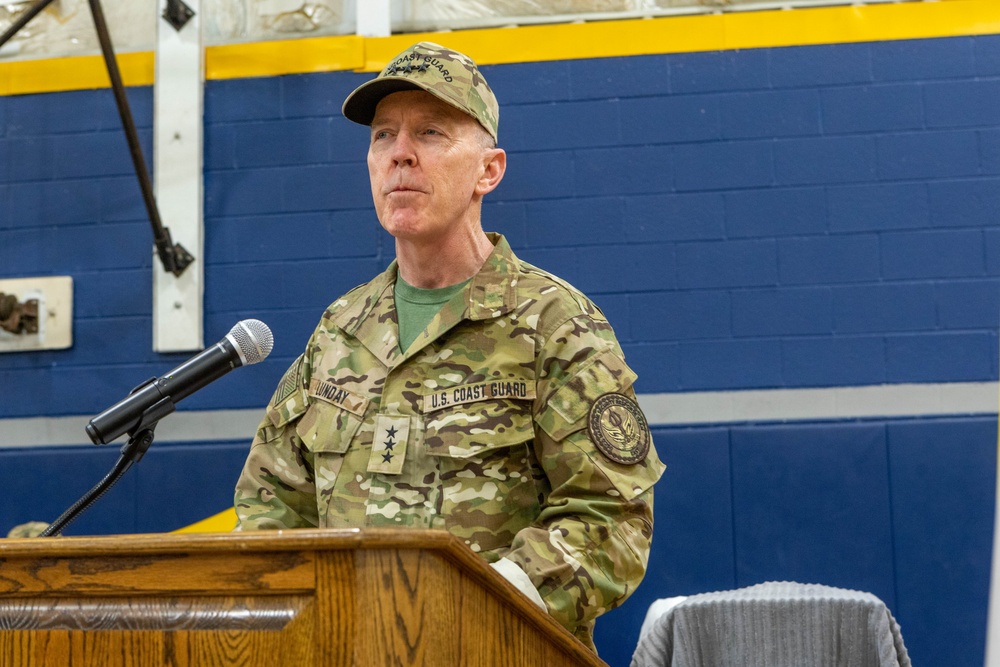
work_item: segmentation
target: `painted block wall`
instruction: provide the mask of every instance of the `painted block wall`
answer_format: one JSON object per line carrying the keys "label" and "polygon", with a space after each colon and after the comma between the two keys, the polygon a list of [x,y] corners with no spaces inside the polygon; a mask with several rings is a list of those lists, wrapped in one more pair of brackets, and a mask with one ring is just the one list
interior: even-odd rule
{"label": "painted block wall", "polygon": [[647,577],[631,599],[597,621],[596,642],[603,658],[614,666],[627,667],[647,608],[657,598],[739,588],[767,581],[799,581],[872,592],[884,601],[900,624],[913,665],[983,665],[992,532],[997,425],[995,416],[985,417],[903,421],[871,421],[846,424],[813,423],[655,429],[656,445],[670,467],[656,487],[656,527]]}
{"label": "painted block wall", "polygon": [[[639,393],[997,380],[1000,288],[1000,36],[988,36],[488,66],[483,69],[502,103],[500,142],[509,152],[508,175],[484,208],[485,227],[504,232],[522,258],[555,272],[592,296],[610,318],[637,373]],[[631,601],[598,624],[599,649],[612,666],[626,665],[646,607],[653,598],[743,586],[778,577],[869,590],[886,600],[900,621],[915,664],[981,665],[993,510],[997,417],[846,423],[716,426],[655,430],[669,469],[658,488],[656,541],[648,580]],[[392,244],[373,218],[365,169],[366,131],[338,114],[343,97],[369,74],[335,73],[207,82],[205,144],[205,339],[214,342],[241,318],[257,317],[272,326],[277,344],[269,360],[225,377],[184,402],[183,409],[262,408],[329,301],[382,269],[392,258]],[[189,356],[151,353],[151,237],[109,90],[0,98],[0,276],[73,275],[75,283],[74,347],[68,351],[0,355],[0,418],[95,414],[150,376],[161,374]],[[173,530],[226,507],[248,443],[183,444],[161,442],[121,484],[66,533],[78,534]],[[0,451],[0,481],[9,492],[0,506],[0,532],[26,519],[53,519],[112,466],[115,450],[74,448]],[[151,89],[135,88],[129,97],[150,157]]]}

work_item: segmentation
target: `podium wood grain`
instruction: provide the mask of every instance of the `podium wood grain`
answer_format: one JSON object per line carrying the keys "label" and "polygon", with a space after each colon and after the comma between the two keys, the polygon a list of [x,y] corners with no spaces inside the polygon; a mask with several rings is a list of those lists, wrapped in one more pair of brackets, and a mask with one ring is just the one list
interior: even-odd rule
{"label": "podium wood grain", "polygon": [[201,535],[140,535],[86,538],[41,538],[0,541],[0,664],[21,667],[100,667],[168,665],[172,667],[256,666],[453,667],[604,665],[574,637],[526,599],[455,538],[443,531],[381,530],[307,530]]}

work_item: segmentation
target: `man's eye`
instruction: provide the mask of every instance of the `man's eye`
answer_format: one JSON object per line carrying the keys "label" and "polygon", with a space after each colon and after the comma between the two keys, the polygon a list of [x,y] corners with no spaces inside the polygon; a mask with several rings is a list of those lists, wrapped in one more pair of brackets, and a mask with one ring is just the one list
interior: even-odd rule
{"label": "man's eye", "polygon": [[380,131],[378,131],[373,134],[373,139],[383,139],[387,137],[388,136],[388,132],[384,130]]}

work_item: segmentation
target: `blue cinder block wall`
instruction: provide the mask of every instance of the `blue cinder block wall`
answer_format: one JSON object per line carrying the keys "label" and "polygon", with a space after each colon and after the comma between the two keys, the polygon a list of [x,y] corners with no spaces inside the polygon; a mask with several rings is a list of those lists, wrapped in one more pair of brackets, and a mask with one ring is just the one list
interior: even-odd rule
{"label": "blue cinder block wall", "polygon": [[[509,153],[508,175],[484,207],[484,227],[506,233],[517,253],[585,290],[607,313],[638,375],[640,393],[997,381],[1000,305],[1000,35],[498,65],[483,67],[502,104],[500,141]],[[668,470],[657,489],[655,541],[647,580],[631,600],[597,624],[599,652],[614,667],[627,666],[646,607],[653,599],[787,579],[867,590],[884,599],[900,622],[915,665],[982,665],[995,488],[997,417],[993,415],[844,421],[840,422],[716,424],[653,429]],[[207,82],[205,109],[205,337],[214,342],[241,318],[267,321],[278,342],[269,360],[222,379],[185,401],[183,409],[262,408],[329,302],[389,264],[394,248],[372,213],[365,161],[367,131],[339,116],[343,97],[370,74],[337,72]],[[0,419],[91,414],[117,401],[132,387],[189,356],[151,353],[151,236],[109,90],[0,97],[0,277],[71,274],[75,282],[74,344],[72,350],[0,355]],[[140,465],[67,534],[171,531],[226,508],[252,434],[237,442],[157,443]],[[0,532],[28,519],[53,519],[103,475],[118,454],[110,448],[0,449]],[[149,158],[152,90],[139,87],[129,95]]]}

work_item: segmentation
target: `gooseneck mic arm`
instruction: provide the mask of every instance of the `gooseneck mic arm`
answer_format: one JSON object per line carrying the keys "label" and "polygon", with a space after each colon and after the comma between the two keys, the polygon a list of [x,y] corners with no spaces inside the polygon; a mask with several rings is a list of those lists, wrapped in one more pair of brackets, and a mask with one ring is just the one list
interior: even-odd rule
{"label": "gooseneck mic arm", "polygon": [[[143,427],[136,432],[121,449],[121,455],[109,473],[96,485],[39,534],[39,537],[46,537],[60,534],[63,529],[71,522],[100,499],[133,465],[139,461],[151,445],[153,441],[156,423],[155,419],[149,426]],[[169,410],[162,415],[169,414]]]}
{"label": "gooseneck mic arm", "polygon": [[173,412],[177,402],[237,367],[256,363],[266,358],[273,346],[273,338],[268,326],[257,320],[242,320],[219,343],[197,355],[161,378],[154,378],[136,388],[124,399],[92,419],[85,429],[94,444],[108,444],[126,432],[130,438],[121,449],[121,455],[112,469],[104,478],[41,533],[40,537],[58,535],[73,520],[97,501],[136,463],[140,460],[153,442],[154,430],[159,420]]}

